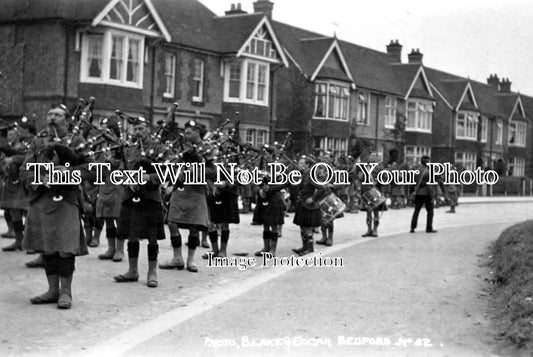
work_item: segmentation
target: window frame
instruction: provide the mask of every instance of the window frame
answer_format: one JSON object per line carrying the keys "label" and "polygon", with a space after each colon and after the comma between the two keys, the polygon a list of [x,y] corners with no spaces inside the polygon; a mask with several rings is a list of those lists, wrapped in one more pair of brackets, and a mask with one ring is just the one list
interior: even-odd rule
{"label": "window frame", "polygon": [[[165,98],[175,98],[176,71],[176,62],[177,58],[175,54],[169,52],[165,52],[165,69],[164,73],[165,81],[165,91],[162,96]],[[170,68],[166,66],[169,64],[166,60],[170,59]],[[170,86],[170,92],[169,89],[169,84]],[[170,72],[168,70],[170,69]]]}
{"label": "window frame", "polygon": [[[82,35],[81,57],[80,70],[80,83],[84,83],[105,84],[130,88],[143,89],[144,71],[145,37],[141,35],[114,29],[103,29],[102,31],[86,32]],[[88,52],[89,48],[89,37],[95,35],[103,35],[102,46],[102,65],[100,77],[89,77],[88,72],[89,68],[88,63],[89,56]],[[111,71],[111,60],[113,41],[113,37],[119,37],[123,39],[122,48],[122,67],[120,73],[119,79],[112,79],[110,75]],[[138,41],[138,52],[136,57],[137,71],[137,81],[127,81],[129,60],[128,56],[132,41]]]}
{"label": "window frame", "polygon": [[[205,71],[205,60],[200,58],[194,58],[193,63],[194,67],[192,77],[193,84],[192,93],[193,91],[192,100],[194,102],[203,102],[204,98],[204,93]],[[197,63],[201,63],[200,70],[200,78],[197,78]],[[198,95],[194,95],[197,88],[198,88]]]}
{"label": "window frame", "polygon": [[488,140],[488,119],[487,117],[481,116],[481,127],[480,140],[482,143],[486,143]]}
{"label": "window frame", "polygon": [[[331,120],[345,122],[349,121],[350,103],[350,93],[349,86],[341,82],[335,81],[315,81],[314,86],[315,90],[313,95],[314,97],[314,109],[312,118],[320,120]],[[324,116],[317,115],[317,111],[320,99],[325,99],[325,107],[323,108]],[[332,88],[338,91],[336,95],[333,95]],[[325,88],[325,92],[318,92],[319,89]],[[331,105],[331,100],[333,97],[333,105]]]}
{"label": "window frame", "polygon": [[[479,120],[479,113],[471,111],[459,111],[456,116],[456,139],[463,140],[474,141],[478,141],[478,130]],[[464,121],[464,133],[461,135],[459,135],[459,125],[460,121]],[[460,118],[461,115],[464,118]]]}
{"label": "window frame", "polygon": [[[418,99],[408,99],[406,103],[406,120],[405,131],[413,132],[432,133],[432,124],[434,111],[433,106],[433,102],[428,100]],[[411,104],[415,106],[414,111],[414,118],[415,124],[414,126],[410,126],[410,120],[409,113],[413,111],[410,107]],[[422,121],[427,121],[428,128],[421,125]],[[421,111],[422,106],[430,110]],[[426,114],[429,118],[422,117],[422,114]]]}
{"label": "window frame", "polygon": [[[407,164],[408,163],[408,159],[411,159],[411,164],[415,166],[419,164],[420,164],[422,156],[427,156],[431,157],[431,154],[432,148],[428,146],[410,145],[406,145],[404,148],[404,160]],[[412,149],[413,154],[408,154],[409,149]]]}
{"label": "window frame", "polygon": [[495,145],[503,145],[503,120],[499,119],[498,119],[496,123],[496,129],[497,129],[495,141]]}
{"label": "window frame", "polygon": [[[456,166],[460,164],[463,168],[468,170],[472,170],[472,171],[476,169],[477,161],[477,154],[473,152],[466,152],[460,151],[455,153],[454,157]],[[460,156],[461,158],[458,157]]]}
{"label": "window frame", "polygon": [[[270,84],[270,63],[247,58],[246,58],[238,62],[230,62],[226,63],[224,73],[224,101],[234,103],[244,103],[262,106],[269,106]],[[239,66],[240,70],[239,89],[239,97],[230,97],[231,71],[231,67]],[[248,78],[249,64],[252,64],[254,68],[253,85],[253,99],[248,98]],[[260,69],[264,69],[264,77],[265,83],[259,83],[259,75]],[[262,84],[263,88],[263,100],[258,100],[259,93],[259,89]]]}
{"label": "window frame", "polygon": [[[508,145],[516,147],[525,147],[527,139],[527,123],[516,121],[510,120],[508,127]],[[515,140],[512,144],[511,141],[512,136],[511,134],[513,130],[515,133]]]}
{"label": "window frame", "polygon": [[337,158],[342,155],[348,155],[348,139],[344,138],[334,137],[329,137],[324,136],[320,137],[314,137],[315,146],[318,141],[318,147],[315,147],[315,152],[319,156],[323,155],[327,151],[331,152],[333,158]]}
{"label": "window frame", "polygon": [[[385,99],[385,118],[384,127],[388,129],[394,129],[396,125],[397,108],[397,104],[398,104],[397,98],[389,96],[388,95]],[[392,101],[392,104],[389,102]]]}
{"label": "window frame", "polygon": [[[356,121],[358,125],[362,125],[369,126],[370,124],[370,105],[371,97],[370,92],[364,92],[362,91],[357,94],[358,101],[357,102],[358,106],[357,107],[357,117]],[[365,115],[364,121],[361,117],[363,112],[363,108],[366,108],[364,111]],[[364,102],[365,106],[363,107],[362,102]]]}
{"label": "window frame", "polygon": [[[508,159],[507,170],[507,174],[508,176],[517,177],[524,177],[525,175],[525,166],[526,162],[525,158],[521,157],[511,157]],[[508,173],[511,172],[511,174]]]}

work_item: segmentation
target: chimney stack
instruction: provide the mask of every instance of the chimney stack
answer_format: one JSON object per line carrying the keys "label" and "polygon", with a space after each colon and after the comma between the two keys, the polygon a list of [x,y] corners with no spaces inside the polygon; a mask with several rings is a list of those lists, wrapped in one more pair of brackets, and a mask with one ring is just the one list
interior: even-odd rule
{"label": "chimney stack", "polygon": [[237,4],[231,4],[231,6],[230,10],[225,12],[225,15],[245,14],[248,12],[242,10],[241,2]]}
{"label": "chimney stack", "polygon": [[254,13],[262,13],[266,14],[271,20],[274,4],[274,3],[268,0],[258,0],[253,3],[254,9]]}
{"label": "chimney stack", "polygon": [[424,54],[420,53],[419,49],[412,49],[411,53],[408,54],[408,63],[412,64],[419,63],[417,64],[422,64],[423,55]]}
{"label": "chimney stack", "polygon": [[499,76],[498,78],[497,74],[490,74],[489,78],[487,78],[487,84],[488,84],[497,90],[499,90]]}
{"label": "chimney stack", "polygon": [[511,86],[512,82],[510,82],[508,78],[502,78],[501,82],[500,83],[500,92],[505,93],[510,93],[511,91]]}
{"label": "chimney stack", "polygon": [[391,64],[392,63],[401,63],[401,60],[402,46],[397,39],[395,41],[391,40],[390,44],[386,46],[387,54],[389,55]]}

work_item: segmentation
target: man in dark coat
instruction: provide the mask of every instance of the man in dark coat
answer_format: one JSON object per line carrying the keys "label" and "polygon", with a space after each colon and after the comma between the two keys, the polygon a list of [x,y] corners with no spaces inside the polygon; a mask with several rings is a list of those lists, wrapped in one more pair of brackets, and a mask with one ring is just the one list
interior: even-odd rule
{"label": "man in dark coat", "polygon": [[422,206],[425,206],[427,212],[426,231],[428,233],[435,233],[437,232],[433,227],[434,206],[433,202],[435,197],[436,188],[435,185],[428,185],[427,183],[429,179],[429,171],[427,165],[430,160],[429,156],[423,156],[421,159],[422,168],[416,178],[417,182],[414,193],[415,197],[414,201],[415,207],[412,218],[410,232],[414,233],[417,226],[418,218]]}
{"label": "man in dark coat", "polygon": [[47,116],[48,132],[38,136],[31,143],[24,163],[21,169],[21,179],[31,188],[29,196],[29,208],[22,247],[27,250],[42,252],[44,265],[49,287],[48,291],[31,299],[32,304],[56,303],[59,309],[69,309],[72,304],[72,295],[71,286],[75,264],[75,256],[87,254],[86,242],[81,229],[81,192],[79,184],[55,185],[48,185],[48,173],[41,177],[43,184],[32,185],[35,171],[26,165],[30,163],[48,163],[53,162],[57,171],[67,172],[74,169],[78,163],[78,156],[71,147],[77,147],[84,142],[83,137],[70,135],[67,128],[67,119],[70,115],[64,106],[58,106],[50,109]]}

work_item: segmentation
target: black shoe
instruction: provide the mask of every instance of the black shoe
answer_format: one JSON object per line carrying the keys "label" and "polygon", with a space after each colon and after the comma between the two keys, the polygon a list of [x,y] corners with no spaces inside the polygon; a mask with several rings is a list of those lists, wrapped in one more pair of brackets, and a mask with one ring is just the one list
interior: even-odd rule
{"label": "black shoe", "polygon": [[410,232],[411,233],[415,233],[415,229],[411,229]]}
{"label": "black shoe", "polygon": [[437,230],[432,229],[430,230],[426,230],[426,233],[437,233]]}

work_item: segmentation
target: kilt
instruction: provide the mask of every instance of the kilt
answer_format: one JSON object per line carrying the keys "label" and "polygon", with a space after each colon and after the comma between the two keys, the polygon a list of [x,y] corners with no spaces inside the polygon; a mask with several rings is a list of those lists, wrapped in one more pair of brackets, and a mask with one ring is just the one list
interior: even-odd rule
{"label": "kilt", "polygon": [[121,207],[121,203],[120,199],[122,194],[122,187],[109,184],[107,184],[100,188],[98,196],[96,203],[96,218],[118,218],[120,214]]}
{"label": "kilt", "polygon": [[122,239],[134,238],[141,239],[154,239],[161,240],[165,239],[164,224],[162,209],[161,203],[156,201],[141,199],[141,202],[133,202],[131,198],[122,203],[120,214],[118,221],[117,236]]}
{"label": "kilt", "polygon": [[27,210],[29,205],[26,192],[23,186],[21,181],[14,183],[11,178],[7,178],[5,182],[1,194],[0,209],[14,209]]}
{"label": "kilt", "polygon": [[210,226],[210,219],[206,196],[205,194],[206,190],[204,186],[199,186],[185,185],[182,189],[178,189],[173,192],[170,199],[170,203],[167,218],[168,222],[177,224],[179,228],[188,229],[192,226],[198,228],[199,230],[204,229]]}
{"label": "kilt", "polygon": [[216,196],[210,196],[208,199],[208,205],[210,213],[211,222],[216,224],[227,223],[233,223],[237,224],[240,223],[238,203],[238,196],[235,195],[229,192],[223,192]]}
{"label": "kilt", "polygon": [[266,199],[258,198],[258,205],[257,222],[262,224],[271,226],[280,225],[284,224],[285,209],[285,205],[280,193],[278,192],[272,197]]}
{"label": "kilt", "polygon": [[293,221],[293,223],[301,227],[317,227],[321,226],[322,220],[322,214],[320,209],[309,210],[303,207],[301,203],[297,203],[295,214]]}
{"label": "kilt", "polygon": [[44,197],[32,202],[26,218],[24,237],[22,244],[23,249],[28,250],[33,250],[41,252],[55,252],[68,253],[79,256],[88,254],[86,242],[81,225],[79,210],[77,206],[65,200],[59,202],[55,202],[46,197]]}
{"label": "kilt", "polygon": [[377,208],[372,209],[361,201],[361,208],[359,208],[363,211],[369,211],[370,208],[370,211],[373,211],[377,209],[379,211],[387,211],[388,209],[386,202],[383,203],[376,207]]}

